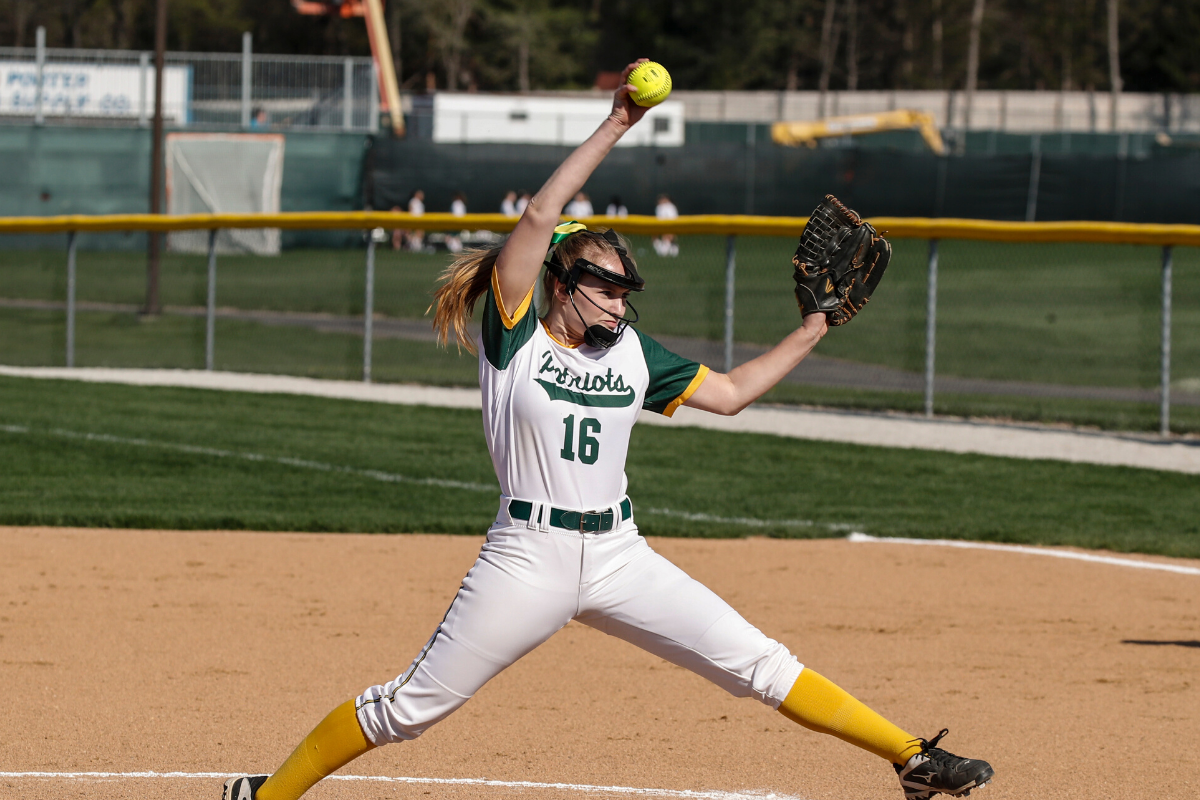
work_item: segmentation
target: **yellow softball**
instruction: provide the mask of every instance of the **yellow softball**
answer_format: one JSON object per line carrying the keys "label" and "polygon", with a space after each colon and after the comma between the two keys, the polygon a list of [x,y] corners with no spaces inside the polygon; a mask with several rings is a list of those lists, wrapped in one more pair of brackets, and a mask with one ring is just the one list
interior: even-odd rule
{"label": "yellow softball", "polygon": [[672,89],[672,81],[669,73],[662,65],[656,62],[650,61],[638,65],[628,76],[627,83],[637,87],[637,91],[630,96],[633,102],[642,107],[651,107],[657,105],[667,98]]}

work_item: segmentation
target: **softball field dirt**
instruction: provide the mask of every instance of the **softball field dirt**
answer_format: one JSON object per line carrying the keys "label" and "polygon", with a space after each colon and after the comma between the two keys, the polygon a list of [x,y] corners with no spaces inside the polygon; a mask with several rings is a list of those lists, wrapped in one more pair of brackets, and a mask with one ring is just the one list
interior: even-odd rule
{"label": "softball field dirt", "polygon": [[[0,798],[219,798],[222,774],[272,771],[312,726],[337,704],[400,673],[433,631],[474,559],[482,537],[337,535],[0,528]],[[828,540],[655,540],[653,545],[812,666],[912,733],[927,737],[948,726],[947,750],[991,761],[997,775],[980,800],[1200,797],[1200,576],[1002,552]],[[374,750],[339,773],[371,780],[326,780],[309,794],[314,800],[352,798],[577,800],[628,795],[711,800],[770,794],[811,800],[903,797],[888,765],[839,741],[808,732],[754,701],[733,699],[700,678],[574,622],[487,686],[465,707],[415,742]],[[1170,565],[1188,562],[1134,556],[1138,560]]]}

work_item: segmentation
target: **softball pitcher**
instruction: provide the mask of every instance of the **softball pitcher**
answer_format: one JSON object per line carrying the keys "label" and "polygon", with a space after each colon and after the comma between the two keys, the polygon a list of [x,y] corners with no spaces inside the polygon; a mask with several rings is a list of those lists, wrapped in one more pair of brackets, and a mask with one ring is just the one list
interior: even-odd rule
{"label": "softball pitcher", "polygon": [[[554,173],[530,203],[504,247],[463,254],[448,268],[436,293],[435,325],[444,343],[451,332],[478,355],[486,441],[503,495],[485,544],[440,625],[407,669],[388,684],[373,686],[329,713],[272,775],[239,776],[225,782],[223,800],[296,800],[320,779],[376,746],[414,739],[468,701],[486,682],[575,619],[703,676],[737,697],[753,697],[805,727],[838,737],[893,763],[909,800],[922,800],[938,793],[963,795],[992,779],[993,769],[984,761],[961,758],[935,747],[943,732],[928,742],[903,731],[797,660],[787,649],[752,626],[723,600],[654,551],[638,533],[624,469],[631,430],[642,408],[670,416],[681,404],[720,414],[735,415],[789,373],[827,332],[826,313],[812,313],[773,350],[723,375],[672,353],[631,326],[637,317],[628,297],[645,286],[627,246],[612,231],[592,232],[577,222],[559,226],[559,213],[623,134],[646,112],[628,99],[633,86],[617,89],[611,115]],[[466,328],[477,302],[483,302],[482,334],[471,342]],[[534,287],[543,268],[543,316],[533,308]]]}

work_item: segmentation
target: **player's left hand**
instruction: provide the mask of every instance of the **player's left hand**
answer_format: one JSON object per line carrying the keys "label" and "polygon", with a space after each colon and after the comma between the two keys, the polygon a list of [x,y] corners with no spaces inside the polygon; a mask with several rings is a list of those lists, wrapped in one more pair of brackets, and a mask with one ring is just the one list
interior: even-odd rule
{"label": "player's left hand", "polygon": [[822,338],[829,330],[827,314],[821,312],[814,312],[803,317],[802,327],[816,335],[818,339]]}
{"label": "player's left hand", "polygon": [[640,106],[633,102],[631,95],[637,93],[637,87],[627,83],[628,76],[637,66],[650,60],[647,58],[641,58],[627,66],[622,73],[622,85],[615,91],[613,107],[610,118],[627,128],[639,121],[647,112],[648,108]]}

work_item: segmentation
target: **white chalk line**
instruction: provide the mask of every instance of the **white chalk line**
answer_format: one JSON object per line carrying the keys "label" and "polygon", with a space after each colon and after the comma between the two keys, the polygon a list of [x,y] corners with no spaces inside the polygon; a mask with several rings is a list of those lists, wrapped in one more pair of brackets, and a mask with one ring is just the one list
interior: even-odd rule
{"label": "white chalk line", "polygon": [[[284,456],[271,456],[252,452],[234,451],[202,446],[59,429],[35,430],[27,426],[0,424],[0,432],[33,435],[40,433],[68,439],[154,448],[218,458],[228,458],[267,463],[274,463],[290,467],[351,475],[384,482],[422,485],[499,494],[498,485],[433,478],[420,478],[370,469],[364,469]],[[716,523],[758,528],[781,527],[816,527],[839,531],[849,531],[861,526],[838,523],[820,523],[809,520],[792,519],[770,520],[746,517],[728,517],[658,508],[638,508],[639,512],[700,522]]]}
{"label": "white chalk line", "polygon": [[1010,552],[1134,568],[1164,571],[1179,574],[1200,576],[1200,568],[1100,555],[1018,545],[939,539],[922,539],[895,537],[878,537],[856,532],[847,537],[848,541],[859,543],[886,543],[959,548]]}
{"label": "white chalk line", "polygon": [[[61,429],[52,429],[40,432],[63,438],[163,449],[218,458],[229,458],[259,462],[269,462],[294,467],[329,472],[348,474],[384,482],[404,483],[498,493],[498,486],[492,485],[433,478],[418,478],[375,470],[367,470],[351,467],[288,457],[269,456],[258,453],[231,451],[208,447],[92,433],[78,432]],[[34,434],[39,432],[20,425],[1,425],[0,431],[21,434]]]}
{"label": "white chalk line", "polygon": [[771,527],[799,527],[808,528],[815,527],[841,531],[852,531],[863,526],[841,523],[822,523],[809,520],[791,519],[773,520],[745,517],[726,517],[703,513],[683,512],[667,509],[638,507],[639,513],[648,513],[679,518],[697,522],[720,523],[762,528]]}
{"label": "white chalk line", "polygon": [[[638,787],[494,780],[485,778],[437,778],[345,775],[332,775],[322,780],[435,785],[465,785],[507,788],[554,789],[596,794],[615,794],[660,797],[687,798],[698,800],[802,800],[796,796],[762,791],[745,791],[739,792],[660,789]],[[83,780],[92,779],[222,779],[231,777],[230,773],[212,772],[35,772],[0,772],[0,778],[30,778]]]}

